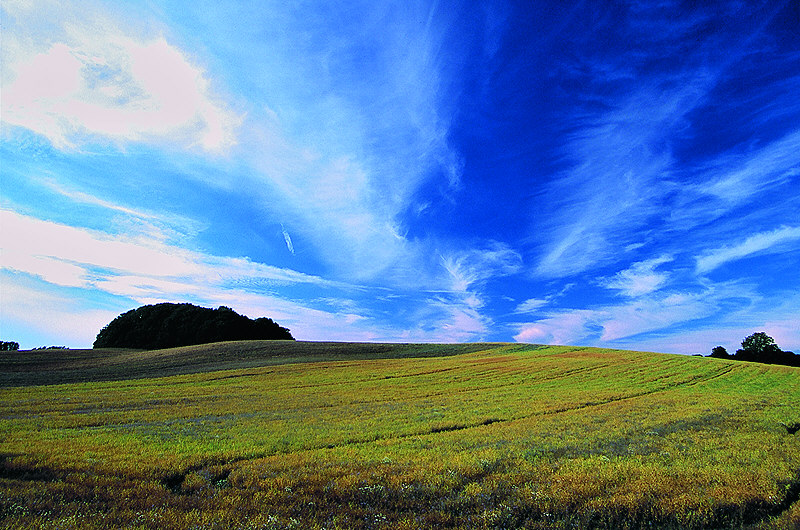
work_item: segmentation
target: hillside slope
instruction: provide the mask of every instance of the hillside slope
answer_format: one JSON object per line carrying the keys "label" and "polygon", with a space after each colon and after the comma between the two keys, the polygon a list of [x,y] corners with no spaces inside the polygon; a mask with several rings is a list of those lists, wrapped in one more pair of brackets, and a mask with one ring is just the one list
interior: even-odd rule
{"label": "hillside slope", "polygon": [[0,387],[137,379],[290,363],[344,360],[450,356],[486,349],[486,344],[404,344],[311,342],[280,340],[253,340],[224,342],[155,350],[105,349],[63,349],[27,350],[4,352],[0,355]]}
{"label": "hillside slope", "polygon": [[[507,344],[438,346],[308,344],[300,358],[309,361],[314,353],[343,359],[296,363],[285,349],[273,365],[154,378],[0,389],[0,521],[14,528],[379,528],[800,528],[800,369],[705,358],[576,347],[548,347]],[[221,345],[227,363],[242,345]],[[140,369],[154,352],[122,352],[136,356]],[[271,359],[263,352],[243,357],[245,363]],[[420,357],[457,351],[460,346],[473,351],[456,355]],[[213,355],[193,353],[211,366]]]}

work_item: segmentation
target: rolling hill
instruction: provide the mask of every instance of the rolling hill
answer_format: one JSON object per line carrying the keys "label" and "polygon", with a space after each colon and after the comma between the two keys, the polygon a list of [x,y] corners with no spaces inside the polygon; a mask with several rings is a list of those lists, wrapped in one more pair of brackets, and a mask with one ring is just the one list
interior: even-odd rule
{"label": "rolling hill", "polygon": [[154,351],[20,352],[3,360],[0,405],[0,523],[17,528],[187,528],[791,528],[800,524],[800,369],[704,358],[590,348],[511,344],[405,345],[253,342],[227,343]]}
{"label": "rolling hill", "polygon": [[0,356],[0,387],[136,379],[291,363],[367,359],[448,356],[485,349],[488,345],[479,343],[461,344],[405,344],[357,343],[326,343],[285,340],[256,340],[252,341],[232,341],[154,350],[114,349],[103,348],[89,349],[46,349],[3,352]]}

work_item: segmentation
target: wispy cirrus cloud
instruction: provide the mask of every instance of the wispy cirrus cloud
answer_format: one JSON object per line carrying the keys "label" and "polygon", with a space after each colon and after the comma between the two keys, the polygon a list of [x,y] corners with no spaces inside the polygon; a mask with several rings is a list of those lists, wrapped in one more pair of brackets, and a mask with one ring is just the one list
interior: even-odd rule
{"label": "wispy cirrus cloud", "polygon": [[[581,88],[573,90],[574,110],[564,116],[563,169],[541,195],[549,206],[535,225],[534,235],[541,257],[535,271],[540,277],[557,278],[575,275],[628,257],[617,250],[649,242],[650,235],[664,230],[686,231],[732,212],[757,195],[789,184],[798,171],[799,132],[787,118],[800,110],[795,93],[800,79],[790,65],[796,62],[796,54],[776,52],[775,42],[764,33],[783,6],[762,6],[751,22],[740,21],[720,31],[719,20],[735,20],[743,8],[738,5],[699,6],[683,11],[680,20],[664,16],[677,6],[642,4],[621,10],[626,34],[614,34],[620,41],[560,66]],[[773,78],[757,73],[752,57],[764,57],[779,74]],[[661,60],[639,52],[638,46],[658,48]],[[715,27],[718,31],[700,32],[701,27]],[[680,67],[668,58],[681,56]]]}
{"label": "wispy cirrus cloud", "polygon": [[791,291],[784,291],[772,296],[764,296],[758,293],[755,287],[741,284],[717,284],[713,290],[707,292],[710,304],[721,309],[717,317],[709,320],[700,319],[695,323],[673,329],[668,328],[647,334],[618,339],[615,344],[621,347],[688,354],[697,353],[708,355],[714,346],[722,345],[732,352],[739,348],[743,339],[756,331],[763,331],[774,338],[781,348],[797,352],[800,348],[800,329],[797,325],[797,316],[800,312],[800,295]]}
{"label": "wispy cirrus cloud", "polygon": [[549,238],[544,244],[542,257],[536,268],[537,274],[547,277],[562,277],[581,273],[594,266],[616,260],[615,249],[641,242],[640,228],[660,212],[662,199],[672,186],[664,178],[673,168],[670,138],[684,115],[701,100],[708,80],[701,78],[681,85],[676,79],[650,83],[628,95],[607,103],[612,109],[593,118],[579,117],[580,131],[574,134],[564,149],[573,166],[550,183],[546,201],[553,206],[553,215],[537,226]]}
{"label": "wispy cirrus cloud", "polygon": [[[347,311],[319,309],[308,304],[268,293],[215,284],[190,286],[184,283],[152,278],[143,286],[141,277],[110,277],[107,284],[95,286],[99,290],[84,298],[75,296],[75,290],[41,280],[49,276],[31,276],[7,269],[0,269],[0,280],[3,284],[3,294],[14,304],[3,304],[0,312],[4,323],[28,332],[15,337],[26,348],[40,346],[45,339],[51,344],[65,344],[75,347],[89,347],[101,328],[121,313],[135,306],[126,300],[135,299],[137,304],[153,304],[163,302],[189,302],[212,307],[224,305],[253,318],[268,315],[291,330],[298,340],[353,341],[381,341],[402,340],[404,331],[388,326],[382,326],[355,308]],[[119,292],[122,298],[113,297],[114,292]],[[89,293],[84,285],[81,292]],[[26,336],[34,333],[38,338]]]}
{"label": "wispy cirrus cloud", "polygon": [[534,313],[538,311],[549,304],[549,300],[545,299],[531,298],[533,299],[528,299],[521,303],[515,308],[514,312],[519,314]]}
{"label": "wispy cirrus cloud", "polygon": [[[74,81],[50,99],[38,100],[40,114],[21,125],[46,136],[57,148],[65,150],[102,136],[120,141],[213,143],[213,114],[195,113],[195,128],[184,130],[178,110],[205,97],[201,110],[228,112],[227,131],[237,133],[218,145],[237,158],[236,176],[228,176],[236,189],[277,225],[291,254],[302,241],[302,254],[321,261],[326,275],[347,284],[252,261],[192,251],[163,235],[163,216],[98,198],[64,182],[52,183],[51,190],[73,201],[142,221],[126,228],[126,236],[26,218],[24,230],[49,234],[34,248],[17,243],[7,268],[37,276],[51,285],[77,287],[145,303],[186,298],[200,303],[253,304],[260,295],[262,311],[303,332],[302,337],[341,337],[343,333],[365,340],[469,340],[485,335],[491,322],[482,313],[481,284],[495,275],[505,275],[518,268],[519,255],[501,244],[477,242],[471,251],[449,245],[440,261],[436,244],[424,235],[407,239],[404,217],[422,184],[434,179],[448,190],[459,188],[462,168],[460,156],[449,144],[448,129],[455,103],[450,96],[453,52],[445,51],[443,21],[434,7],[421,2],[405,6],[405,15],[397,17],[393,6],[364,3],[322,9],[331,16],[278,3],[268,9],[260,9],[237,22],[237,33],[259,32],[259,54],[248,46],[236,47],[232,64],[249,64],[241,80],[229,69],[227,81],[256,86],[240,123],[213,91],[215,78],[161,33],[131,31],[120,23],[108,23],[119,31],[99,31],[94,41],[85,36],[97,23],[72,26],[56,23],[62,33],[51,47],[16,55],[50,60],[55,52],[69,61],[67,71],[59,74]],[[352,311],[320,311],[312,300],[294,304],[270,294],[275,286],[311,286],[322,289],[363,289],[352,284],[377,280],[406,294],[405,289],[423,289],[424,323],[408,320],[394,326],[380,324],[380,312],[363,305]],[[154,67],[183,74],[181,107],[166,110],[159,123],[127,122],[126,106],[142,105],[154,110],[171,96],[157,91],[164,86],[147,85],[135,63],[143,53]],[[199,168],[189,163],[179,169],[182,177],[206,183],[218,168]],[[84,107],[97,115],[76,115],[71,101],[84,97]],[[214,38],[230,36],[225,31],[209,34],[209,48]],[[81,252],[54,245],[57,240],[69,243]],[[60,111],[60,123],[45,120]],[[80,119],[81,127],[61,126]],[[141,182],[151,181],[146,171]]]}
{"label": "wispy cirrus cloud", "polygon": [[[668,330],[673,337],[681,332],[681,326],[715,316],[721,311],[735,312],[735,308],[749,308],[755,303],[760,302],[761,298],[752,287],[735,283],[708,284],[699,289],[658,293],[654,292],[636,297],[619,304],[608,304],[589,309],[566,309],[549,311],[539,320],[518,325],[517,341],[551,342],[564,344],[613,345],[624,347],[646,342],[648,337]],[[682,347],[675,353],[692,353]]]}
{"label": "wispy cirrus cloud", "polygon": [[520,271],[522,267],[522,258],[519,252],[500,242],[492,242],[485,248],[477,248],[465,251],[457,251],[442,256],[442,263],[450,278],[452,291],[463,292],[467,291],[470,287],[490,279],[514,274]]}
{"label": "wispy cirrus cloud", "polygon": [[462,157],[447,138],[455,109],[455,66],[464,52],[446,46],[448,10],[423,2],[404,3],[402,16],[398,16],[396,5],[365,2],[335,2],[316,13],[279,3],[243,22],[242,32],[256,26],[268,54],[251,54],[245,49],[237,52],[237,60],[252,62],[254,69],[271,73],[259,78],[261,108],[252,111],[243,125],[241,154],[253,166],[252,178],[241,183],[285,224],[286,228],[308,243],[338,277],[354,281],[372,281],[378,278],[398,286],[424,283],[431,287],[441,270],[427,255],[436,251],[425,233],[408,238],[409,212],[419,211],[419,189],[431,182],[446,193],[459,187],[463,168]]}
{"label": "wispy cirrus cloud", "polygon": [[679,292],[668,294],[664,296],[640,299],[624,305],[612,306],[603,311],[598,325],[602,325],[601,341],[610,342],[644,333],[665,329],[681,322],[687,322],[711,315],[718,309],[717,296],[706,293],[684,293]]}
{"label": "wispy cirrus cloud", "polygon": [[[29,186],[40,186],[40,190],[54,193],[59,204],[58,211],[61,216],[69,217],[69,212],[79,209],[86,209],[90,211],[94,226],[102,226],[105,232],[121,232],[128,231],[147,234],[148,238],[165,242],[173,242],[182,240],[201,232],[205,226],[200,222],[187,216],[164,212],[157,213],[150,209],[132,208],[86,192],[78,188],[56,181],[53,177],[28,177]],[[48,202],[42,196],[42,203]],[[67,198],[68,202],[62,200]]]}
{"label": "wispy cirrus cloud", "polygon": [[659,289],[666,284],[669,278],[669,274],[665,272],[658,272],[654,270],[659,266],[672,261],[672,257],[666,255],[651,259],[634,263],[629,268],[619,272],[612,277],[600,280],[600,284],[605,287],[618,290],[623,294],[630,297],[635,297],[648,294]]}
{"label": "wispy cirrus cloud", "polygon": [[723,157],[711,171],[707,180],[697,188],[704,195],[723,201],[728,208],[736,205],[761,192],[785,183],[800,174],[800,161],[796,155],[800,150],[800,130],[795,130],[744,156]]}
{"label": "wispy cirrus cloud", "polygon": [[[557,1],[525,6],[357,0],[298,3],[263,1],[116,4],[105,0],[9,0],[3,3],[3,131],[0,143],[6,185],[0,207],[15,211],[14,225],[30,233],[28,242],[12,237],[2,258],[7,277],[30,289],[30,300],[46,300],[68,312],[51,294],[87,302],[80,310],[129,308],[135,304],[179,299],[271,315],[303,338],[421,341],[505,340],[515,332],[518,339],[623,346],[682,342],[680,333],[715,325],[731,330],[770,324],[777,331],[788,329],[789,310],[760,311],[794,288],[793,277],[800,147],[797,58],[787,3],[749,7],[742,4],[624,3],[611,10],[584,3],[566,11]],[[745,271],[744,257],[778,253],[762,271]],[[745,274],[752,286],[734,285]]]}
{"label": "wispy cirrus cloud", "polygon": [[[793,130],[767,143],[730,152],[725,152],[708,160],[699,168],[691,172],[687,182],[674,190],[669,212],[664,214],[671,229],[684,232],[701,228],[699,240],[735,238],[753,222],[753,217],[784,217],[792,214],[795,208],[791,203],[770,199],[777,194],[792,193],[791,189],[800,172],[800,163],[796,155],[800,147],[800,130]],[[770,209],[752,208],[745,212],[749,221],[736,222],[743,215],[738,211],[747,205],[749,201],[767,201],[770,205]],[[732,219],[725,217],[733,212],[738,214]]]}
{"label": "wispy cirrus cloud", "polygon": [[576,310],[554,313],[541,320],[534,322],[518,325],[518,332],[513,339],[520,342],[530,342],[546,344],[575,344],[582,341],[587,341],[593,334],[597,325],[598,315],[594,310]]}
{"label": "wispy cirrus cloud", "polygon": [[705,274],[727,263],[753,255],[779,252],[788,248],[793,250],[800,247],[800,227],[784,226],[773,230],[754,234],[737,244],[712,249],[696,258],[696,269],[698,274]]}
{"label": "wispy cirrus cloud", "polygon": [[282,224],[281,229],[283,237],[289,252],[294,255],[295,253],[294,246],[291,238],[289,233]]}
{"label": "wispy cirrus cloud", "polygon": [[517,251],[504,244],[497,242],[492,242],[485,248],[447,253],[440,258],[447,275],[444,281],[450,285],[446,297],[441,296],[435,305],[447,312],[450,316],[440,326],[444,334],[449,337],[449,342],[453,342],[480,339],[489,333],[493,323],[491,318],[480,313],[480,309],[484,305],[483,290],[487,281],[518,273],[522,267],[522,257]]}

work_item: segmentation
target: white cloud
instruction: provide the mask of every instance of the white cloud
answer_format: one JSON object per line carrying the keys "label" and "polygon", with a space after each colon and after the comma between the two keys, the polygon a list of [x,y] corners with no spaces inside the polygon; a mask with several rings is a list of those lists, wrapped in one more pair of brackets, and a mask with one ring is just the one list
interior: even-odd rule
{"label": "white cloud", "polygon": [[[3,304],[3,317],[10,316],[44,336],[60,336],[71,345],[88,346],[100,328],[118,313],[101,310],[71,311],[68,300],[93,306],[95,297],[116,297],[117,305],[146,304],[165,302],[190,302],[208,306],[225,305],[252,317],[267,315],[293,331],[294,337],[305,340],[408,341],[461,342],[483,337],[490,328],[490,320],[480,314],[482,298],[470,290],[443,292],[433,299],[419,300],[419,313],[408,324],[380,324],[374,313],[346,299],[335,299],[326,303],[333,311],[314,308],[315,301],[294,301],[272,294],[276,286],[312,285],[319,289],[363,291],[362,287],[333,282],[288,269],[281,269],[242,258],[217,256],[191,251],[142,234],[135,236],[121,236],[40,220],[0,208],[0,225],[3,231],[0,267],[8,278],[37,277],[39,288],[24,288],[12,281],[3,281],[3,299],[24,299],[28,305],[49,299],[49,309],[44,312],[10,309],[12,304]],[[487,253],[461,259],[462,266],[470,262],[474,274],[484,280],[491,271],[509,272],[510,253],[494,247]],[[59,325],[48,328],[48,322],[67,322],[81,329],[65,334]],[[66,294],[65,288],[80,288]]]}
{"label": "white cloud", "polygon": [[[24,349],[42,346],[59,345],[74,347],[90,347],[100,329],[118,315],[120,311],[104,309],[80,307],[72,293],[64,295],[30,285],[16,283],[0,270],[0,276],[3,280],[2,285],[3,302],[0,308],[0,315],[3,321],[3,335],[15,337]],[[38,339],[18,337],[18,334],[38,337]]]}
{"label": "white cloud", "polygon": [[3,243],[2,248],[2,261],[0,265],[2,269],[25,272],[45,279],[49,282],[56,285],[74,287],[81,287],[86,286],[86,268],[48,256],[35,255],[25,251],[14,248],[13,244]]}
{"label": "white cloud", "polygon": [[698,353],[709,354],[713,346],[723,345],[731,352],[735,351],[744,337],[757,331],[766,331],[782,348],[795,351],[800,350],[800,329],[797,325],[797,316],[800,312],[800,295],[793,292],[778,292],[767,296],[758,292],[755,286],[734,282],[705,282],[702,289],[692,292],[655,293],[638,297],[624,303],[605,305],[590,309],[567,309],[546,313],[543,319],[517,325],[516,341],[525,342],[598,346],[688,354]]}
{"label": "white cloud", "polygon": [[665,263],[672,261],[672,257],[667,256],[660,257],[635,263],[627,269],[619,272],[614,276],[610,278],[602,279],[600,283],[605,287],[619,290],[625,295],[631,297],[635,297],[648,294],[657,290],[664,286],[668,282],[669,274],[662,272],[656,272],[655,268]]}
{"label": "white cloud", "polygon": [[[331,312],[315,309],[283,298],[236,289],[227,289],[213,285],[193,287],[184,283],[127,276],[108,279],[108,284],[96,286],[106,292],[134,298],[137,304],[153,304],[163,302],[191,302],[213,307],[224,305],[253,318],[267,315],[291,330],[294,337],[302,340],[369,341],[395,338],[398,333],[378,328],[364,316],[351,312]],[[114,309],[99,308],[86,288],[78,295],[73,291],[64,291],[47,283],[30,279],[20,280],[19,276],[1,271],[4,303],[0,307],[4,336],[27,337],[23,346],[27,348],[53,344],[75,347],[90,347],[100,329],[118,315],[131,308],[129,303],[117,299]]]}
{"label": "white cloud", "polygon": [[452,291],[465,291],[471,286],[489,279],[518,273],[522,266],[522,259],[519,253],[504,243],[496,242],[490,242],[486,248],[455,252],[442,257],[442,264],[449,275]]}
{"label": "white cloud", "polygon": [[[163,212],[157,214],[151,211],[130,208],[98,197],[58,182],[51,178],[38,179],[35,175],[28,178],[30,184],[40,184],[43,189],[53,192],[79,205],[86,205],[97,208],[91,211],[91,216],[96,224],[101,224],[107,227],[112,226],[116,228],[118,232],[125,232],[146,234],[148,238],[161,241],[179,240],[198,233],[204,228],[203,224],[194,219],[172,213]],[[59,208],[68,210],[72,209],[72,205],[64,205]]]}
{"label": "white cloud", "polygon": [[[304,253],[313,253],[333,276],[356,282],[380,280],[393,285],[436,284],[439,264],[429,257],[430,245],[420,239],[408,241],[402,216],[419,209],[414,203],[418,188],[432,177],[445,180],[447,190],[459,186],[462,160],[447,140],[453,101],[446,94],[453,62],[440,54],[444,37],[426,5],[410,5],[404,16],[396,16],[393,6],[367,3],[349,6],[347,16],[335,21],[338,9],[326,15],[278,3],[235,23],[237,36],[259,33],[259,47],[232,45],[222,24],[208,19],[213,28],[206,41],[209,52],[222,43],[231,55],[206,58],[182,43],[179,24],[172,28],[160,26],[158,14],[147,8],[114,18],[108,6],[51,2],[46,8],[9,4],[17,23],[4,33],[13,46],[3,46],[4,121],[43,134],[60,148],[80,147],[101,140],[197,146],[208,151],[235,151],[236,172],[221,171],[274,219],[283,220],[292,232],[285,240],[290,253],[301,240]],[[240,89],[237,102],[249,98],[246,116],[237,116],[221,98],[216,73],[204,64],[232,64],[223,73],[231,90]],[[185,176],[201,179],[209,172],[180,169]],[[247,75],[232,65],[247,64]],[[197,11],[198,20],[211,15]],[[35,29],[37,38],[25,39]]]}
{"label": "white cloud", "polygon": [[222,257],[197,253],[143,235],[135,236],[117,236],[28,217],[8,210],[0,210],[0,222],[3,232],[2,248],[3,254],[2,267],[8,269],[35,275],[50,283],[66,286],[103,288],[114,294],[140,299],[150,293],[195,293],[202,285],[220,287],[228,283],[269,282],[280,284],[309,283],[319,285],[334,285],[318,277],[257,263],[245,258]]}
{"label": "white cloud", "polygon": [[[0,210],[0,226],[3,232],[1,269],[7,271],[3,286],[4,301],[14,300],[14,304],[3,302],[3,320],[14,319],[17,328],[35,329],[39,335],[82,346],[90,345],[99,329],[120,313],[106,310],[77,310],[75,306],[80,301],[91,306],[98,293],[121,297],[116,303],[126,307],[132,299],[138,304],[188,301],[205,305],[226,305],[253,317],[267,315],[291,329],[295,337],[307,340],[371,340],[392,334],[390,330],[375,330],[373,322],[354,310],[327,312],[269,294],[269,287],[277,285],[313,284],[321,288],[352,288],[294,271],[257,263],[245,258],[234,258],[201,254],[146,237],[117,236],[37,219],[6,210]],[[18,272],[40,279],[20,284]],[[82,290],[59,295],[66,288],[78,287]]]}
{"label": "white cloud", "polygon": [[710,286],[699,292],[678,292],[637,297],[625,303],[613,305],[607,305],[591,309],[570,309],[550,312],[543,318],[533,322],[518,325],[517,341],[533,340],[566,344],[603,345],[616,346],[632,344],[627,339],[637,336],[637,345],[641,335],[669,329],[716,314],[725,300],[753,299],[754,295],[746,289],[735,285],[720,284]]}
{"label": "white cloud", "polygon": [[[167,247],[160,242],[134,237],[118,237],[24,216],[8,210],[0,210],[4,236],[2,241],[4,256],[3,267],[40,275],[49,282],[64,285],[64,279],[68,277],[72,285],[88,285],[91,269],[121,271],[135,271],[140,275],[158,277],[188,277],[197,275],[202,271],[196,264],[191,253],[181,249]],[[64,276],[62,266],[69,266],[68,270],[75,271],[75,267],[81,268],[82,274]],[[59,267],[54,267],[53,263],[58,263]],[[12,263],[22,268],[12,267]]]}
{"label": "white cloud", "polygon": [[590,333],[587,327],[598,318],[597,312],[590,310],[573,310],[568,312],[555,313],[539,321],[520,325],[518,333],[514,336],[514,340],[521,342],[532,342],[548,344],[573,344],[583,341],[587,341]]}
{"label": "white cloud", "polygon": [[716,301],[704,293],[699,294],[677,293],[661,297],[646,299],[638,299],[629,304],[609,307],[601,312],[597,324],[603,328],[599,339],[608,342],[644,333],[664,329],[678,323],[690,321],[712,315],[717,309]]}
{"label": "white cloud", "polygon": [[528,299],[518,305],[514,312],[517,313],[535,313],[543,307],[550,303],[548,299]]}
{"label": "white cloud", "polygon": [[742,160],[723,157],[711,171],[715,176],[697,187],[703,195],[715,197],[723,201],[727,207],[737,204],[768,188],[789,180],[800,168],[797,154],[800,150],[800,131],[793,131],[784,136],[751,153]]}
{"label": "white cloud", "polygon": [[752,235],[742,242],[732,246],[726,246],[711,250],[696,258],[696,268],[699,275],[709,272],[728,262],[737,260],[751,255],[778,252],[786,248],[789,244],[800,240],[800,227],[793,227],[785,226],[777,229]]}
{"label": "white cloud", "polygon": [[[291,331],[294,337],[299,340],[322,341],[372,341],[381,340],[390,333],[386,330],[381,329],[372,319],[357,313],[358,309],[328,311],[317,309],[301,303],[276,296],[239,289],[226,289],[212,286],[201,294],[205,303],[212,306],[224,305],[252,318],[268,316]],[[164,300],[160,297],[141,301],[141,303],[156,303]]]}
{"label": "white cloud", "polygon": [[[212,93],[208,74],[188,59],[186,54],[160,37],[147,39],[131,36],[108,21],[94,20],[83,25],[61,24],[62,38],[42,49],[38,46],[24,46],[15,41],[3,51],[3,122],[26,128],[47,137],[59,149],[75,148],[98,139],[119,142],[151,142],[174,144],[186,147],[197,146],[208,152],[222,153],[236,143],[235,130],[242,120]],[[9,28],[3,40],[22,41],[21,30]],[[42,18],[52,16],[43,11]]]}
{"label": "white cloud", "polygon": [[447,308],[449,314],[447,319],[438,323],[435,333],[427,335],[437,342],[458,343],[471,341],[482,338],[487,333],[491,321],[467,304],[466,307],[460,307],[456,305],[450,305]]}
{"label": "white cloud", "polygon": [[[764,331],[775,339],[778,346],[785,350],[800,351],[800,328],[797,324],[797,316],[800,312],[800,294],[783,292],[769,297],[759,296],[749,288],[740,285],[732,287],[726,294],[733,302],[736,291],[743,299],[738,307],[732,303],[725,304],[728,310],[712,323],[700,324],[689,329],[665,329],[648,336],[637,336],[628,340],[622,339],[615,342],[616,347],[642,349],[653,351],[688,354],[700,353],[708,356],[714,346],[722,345],[731,353],[741,347],[741,341],[747,336],[758,331]],[[725,303],[722,295],[711,303]],[[723,286],[719,291],[726,291]]]}
{"label": "white cloud", "polygon": [[384,340],[404,342],[421,342],[456,343],[483,340],[492,328],[492,320],[479,312],[482,302],[477,296],[467,293],[443,293],[433,298],[419,298],[412,295],[412,312],[406,320],[405,326],[398,326],[396,321],[392,327],[384,328]]}
{"label": "white cloud", "polygon": [[432,340],[444,342],[462,342],[481,339],[487,335],[493,326],[493,320],[479,311],[484,305],[483,285],[489,280],[517,273],[521,269],[522,259],[518,252],[499,242],[491,242],[484,248],[453,252],[441,256],[441,265],[447,273],[442,282],[446,287],[437,300],[427,303],[428,308],[435,308],[438,312],[435,316],[429,315],[419,319],[432,319],[436,323],[431,327],[436,331],[426,331],[418,329],[410,334],[418,340]]}

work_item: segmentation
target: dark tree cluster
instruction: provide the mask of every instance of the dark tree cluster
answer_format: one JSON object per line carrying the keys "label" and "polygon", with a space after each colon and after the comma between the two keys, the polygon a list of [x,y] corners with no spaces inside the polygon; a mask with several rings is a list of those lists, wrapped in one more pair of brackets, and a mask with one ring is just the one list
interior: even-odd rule
{"label": "dark tree cluster", "polygon": [[119,315],[99,332],[93,345],[94,348],[120,348],[157,349],[234,340],[294,340],[289,330],[280,326],[271,319],[264,317],[253,320],[224,306],[214,309],[200,307],[190,304],[161,303],[153,305],[146,305]]}
{"label": "dark tree cluster", "polygon": [[792,366],[800,366],[800,355],[797,355],[790,351],[784,351],[779,348],[772,337],[763,332],[757,332],[745,338],[742,342],[742,348],[737,350],[735,354],[730,355],[725,348],[721,346],[717,346],[713,348],[710,357],[729,359],[770,364],[778,364]]}
{"label": "dark tree cluster", "polygon": [[14,351],[19,350],[19,343],[18,343],[14,341],[0,341],[0,351]]}

